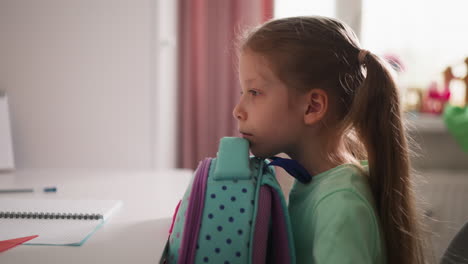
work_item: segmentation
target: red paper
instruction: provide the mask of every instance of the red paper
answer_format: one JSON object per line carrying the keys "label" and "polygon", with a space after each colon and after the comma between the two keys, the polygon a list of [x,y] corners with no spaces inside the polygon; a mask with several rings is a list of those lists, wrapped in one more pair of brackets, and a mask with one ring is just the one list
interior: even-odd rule
{"label": "red paper", "polygon": [[8,240],[0,241],[0,252],[2,252],[14,247],[32,239],[38,237],[38,235],[36,235],[32,236],[25,237],[13,239]]}

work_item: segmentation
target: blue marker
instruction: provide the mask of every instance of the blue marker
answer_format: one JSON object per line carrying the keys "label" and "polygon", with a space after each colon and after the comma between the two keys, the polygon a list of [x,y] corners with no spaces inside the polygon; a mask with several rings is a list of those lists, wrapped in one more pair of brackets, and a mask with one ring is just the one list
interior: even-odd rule
{"label": "blue marker", "polygon": [[[0,189],[0,193],[19,193],[34,192],[34,189],[32,188],[10,188],[8,189]],[[50,193],[57,192],[57,187],[53,186],[51,187],[47,187],[43,188],[43,191],[47,193]]]}
{"label": "blue marker", "polygon": [[42,190],[45,192],[57,192],[57,188],[55,187],[46,187]]}

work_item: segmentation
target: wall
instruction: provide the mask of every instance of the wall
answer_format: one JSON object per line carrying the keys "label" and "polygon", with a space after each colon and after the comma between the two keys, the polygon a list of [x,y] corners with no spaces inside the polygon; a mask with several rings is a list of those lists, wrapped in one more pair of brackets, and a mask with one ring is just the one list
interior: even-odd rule
{"label": "wall", "polygon": [[[170,68],[165,70],[165,78],[158,80],[160,59],[172,59],[160,57],[162,38],[176,34],[172,20],[165,24],[175,32],[160,32],[161,18],[160,13],[166,13],[165,19],[171,16],[167,12],[175,12],[173,1],[141,0],[40,0],[1,0],[0,5],[0,90],[5,90],[9,96],[14,150],[17,168],[91,168],[146,169],[158,167],[172,167],[171,160],[176,158],[172,146],[173,138],[166,138],[163,150],[158,144],[160,135],[166,135],[175,130],[172,123],[164,124],[165,120],[175,119],[175,103],[171,103],[175,95],[175,79],[169,76],[174,73]],[[166,108],[163,118],[159,107],[162,100]],[[157,88],[162,86],[171,93],[167,96]],[[170,48],[175,51],[173,39]],[[168,5],[173,9],[166,10]]]}

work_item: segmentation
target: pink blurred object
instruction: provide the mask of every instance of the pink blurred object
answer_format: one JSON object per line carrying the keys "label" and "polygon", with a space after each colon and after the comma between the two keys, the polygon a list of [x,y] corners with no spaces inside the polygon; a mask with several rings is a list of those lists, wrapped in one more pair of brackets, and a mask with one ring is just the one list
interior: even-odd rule
{"label": "pink blurred object", "polygon": [[453,74],[451,67],[447,67],[443,73],[444,82],[442,91],[440,91],[436,82],[431,82],[431,83],[428,89],[427,95],[423,98],[422,107],[421,111],[423,112],[435,114],[441,114],[444,108],[445,104],[449,101],[451,93],[450,92],[450,83],[455,77]]}
{"label": "pink blurred object", "polygon": [[445,102],[449,100],[450,96],[450,91],[446,85],[443,91],[440,91],[438,90],[436,82],[432,82],[428,90],[428,97],[434,99],[439,100]]}

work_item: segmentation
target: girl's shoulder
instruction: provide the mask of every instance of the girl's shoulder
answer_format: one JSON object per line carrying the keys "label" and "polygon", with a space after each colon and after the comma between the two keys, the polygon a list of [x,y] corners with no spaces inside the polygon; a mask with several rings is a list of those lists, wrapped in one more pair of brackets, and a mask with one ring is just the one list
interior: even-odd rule
{"label": "girl's shoulder", "polygon": [[[330,261],[334,263],[341,263],[350,259],[355,263],[382,263],[384,246],[383,238],[369,185],[367,179],[366,173],[356,166],[348,164],[339,166],[327,174],[322,174],[309,184],[305,185],[295,184],[289,198],[289,211],[297,248],[296,252],[300,263],[312,263],[310,252],[313,249],[316,260]],[[333,254],[338,250],[342,254]],[[314,241],[321,241],[315,245]],[[366,256],[365,261],[361,256]]]}
{"label": "girl's shoulder", "polygon": [[313,208],[327,197],[329,200],[331,195],[334,200],[338,200],[342,199],[344,203],[352,201],[362,201],[374,209],[374,199],[369,185],[366,171],[368,167],[364,166],[361,168],[352,164],[343,164],[328,171],[315,176],[309,184],[302,184],[296,181],[290,193],[290,201],[302,201],[308,204],[308,206]]}

